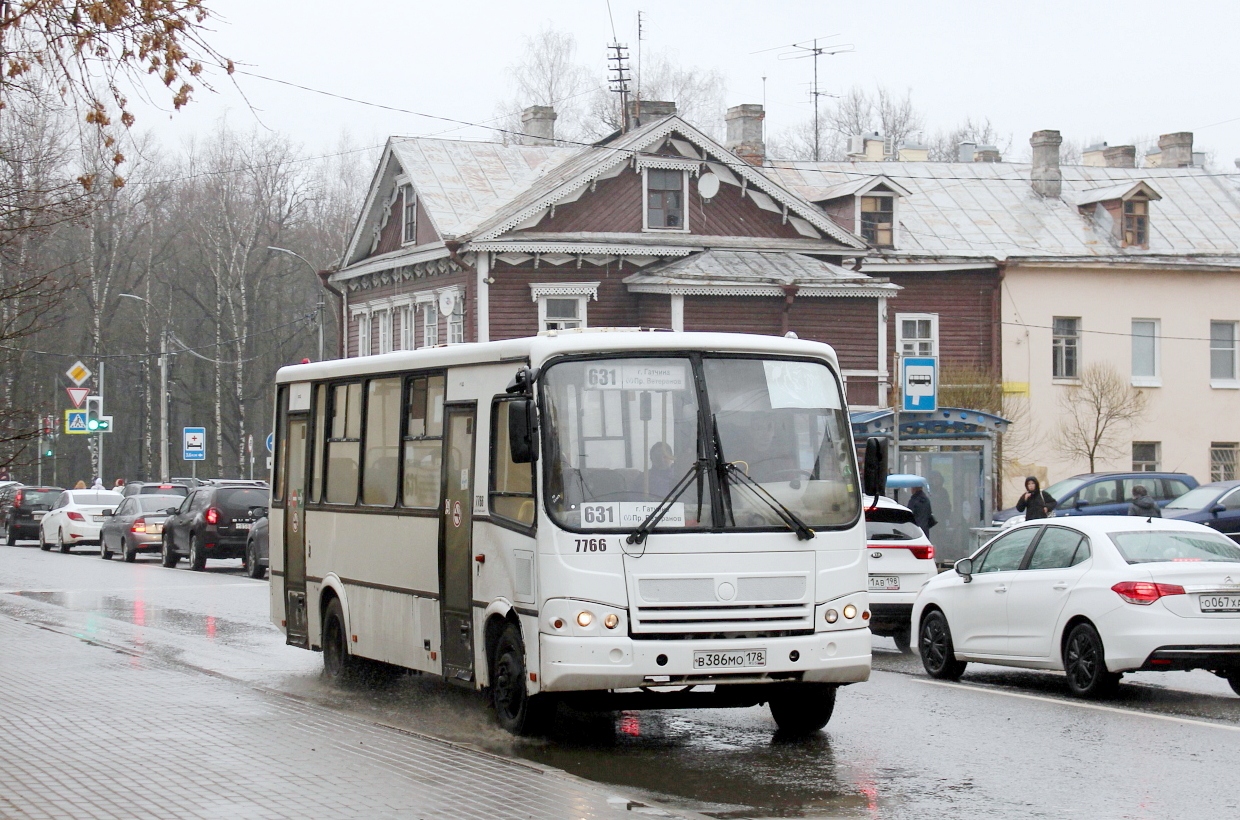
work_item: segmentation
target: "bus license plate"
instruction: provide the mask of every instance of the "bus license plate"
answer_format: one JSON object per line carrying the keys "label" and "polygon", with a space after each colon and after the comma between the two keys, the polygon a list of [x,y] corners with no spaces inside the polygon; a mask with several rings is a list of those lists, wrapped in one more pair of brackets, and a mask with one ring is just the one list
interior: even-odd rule
{"label": "bus license plate", "polygon": [[693,668],[698,669],[723,669],[753,667],[764,667],[766,663],[766,649],[757,649],[730,651],[694,651],[693,656]]}
{"label": "bus license plate", "polygon": [[1240,612],[1240,595],[1216,594],[1204,594],[1199,596],[1199,605],[1202,612]]}
{"label": "bus license plate", "polygon": [[874,576],[872,574],[869,578],[869,590],[895,591],[900,589],[900,578],[897,576]]}

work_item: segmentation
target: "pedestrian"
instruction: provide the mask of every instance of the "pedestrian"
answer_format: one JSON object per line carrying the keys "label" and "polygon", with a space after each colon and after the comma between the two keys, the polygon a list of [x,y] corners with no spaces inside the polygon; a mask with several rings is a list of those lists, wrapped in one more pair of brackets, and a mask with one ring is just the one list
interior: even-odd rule
{"label": "pedestrian", "polygon": [[78,480],[74,487],[75,490],[83,490],[88,488],[84,480]]}
{"label": "pedestrian", "polygon": [[921,486],[916,486],[912,490],[909,500],[908,506],[913,514],[915,524],[929,537],[930,529],[938,523],[933,514],[931,501]]}
{"label": "pedestrian", "polygon": [[1048,493],[1040,488],[1040,484],[1037,478],[1029,475],[1024,482],[1026,491],[1017,502],[1016,506],[1017,512],[1024,512],[1026,521],[1047,518],[1057,505],[1057,501]]}
{"label": "pedestrian", "polygon": [[90,489],[95,490],[105,490],[101,477],[96,477],[93,484],[91,485]]}
{"label": "pedestrian", "polygon": [[1142,485],[1135,485],[1132,490],[1132,499],[1128,507],[1127,515],[1131,516],[1152,517],[1162,517],[1160,508],[1154,500],[1148,496],[1146,488]]}
{"label": "pedestrian", "polygon": [[123,478],[117,478],[114,484],[113,490],[117,492],[122,492],[126,482]]}

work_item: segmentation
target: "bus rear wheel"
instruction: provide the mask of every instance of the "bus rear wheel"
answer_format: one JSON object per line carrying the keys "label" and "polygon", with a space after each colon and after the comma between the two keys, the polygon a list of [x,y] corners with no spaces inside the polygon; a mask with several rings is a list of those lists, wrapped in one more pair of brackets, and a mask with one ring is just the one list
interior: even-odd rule
{"label": "bus rear wheel", "polygon": [[510,622],[505,627],[496,645],[491,665],[490,685],[491,697],[498,721],[502,728],[515,735],[526,736],[535,735],[545,732],[554,716],[555,704],[548,695],[531,695],[527,687],[528,676],[525,664],[525,650],[519,628]]}
{"label": "bus rear wheel", "polygon": [[327,678],[334,683],[349,683],[359,679],[363,666],[363,660],[349,653],[348,638],[342,606],[338,598],[333,598],[324,610],[322,633],[322,645],[324,669]]}
{"label": "bus rear wheel", "polygon": [[793,736],[809,735],[822,729],[829,722],[834,710],[838,686],[833,684],[799,683],[779,687],[781,691],[771,696],[768,703],[773,718],[782,734]]}

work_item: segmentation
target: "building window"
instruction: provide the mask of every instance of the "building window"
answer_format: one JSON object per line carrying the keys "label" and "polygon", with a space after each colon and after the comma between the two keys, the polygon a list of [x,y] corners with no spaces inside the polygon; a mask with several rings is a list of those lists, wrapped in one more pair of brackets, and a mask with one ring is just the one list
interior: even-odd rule
{"label": "building window", "polygon": [[646,228],[654,229],[686,230],[685,212],[685,198],[684,194],[687,171],[649,168],[645,170],[646,194]]}
{"label": "building window", "polygon": [[1141,442],[1133,441],[1132,446],[1132,471],[1137,472],[1155,472],[1160,470],[1160,454],[1161,447],[1160,442]]}
{"label": "building window", "polygon": [[1080,328],[1080,318],[1053,317],[1053,379],[1078,379]]}
{"label": "building window", "polygon": [[1134,319],[1131,323],[1132,357],[1132,383],[1136,386],[1160,386],[1160,378],[1159,321],[1154,319]]}
{"label": "building window", "polygon": [[438,345],[439,341],[438,325],[439,323],[438,311],[434,302],[423,305],[423,347],[430,347]]}
{"label": "building window", "polygon": [[1148,214],[1149,204],[1147,200],[1134,198],[1123,202],[1123,246],[1128,247],[1148,247]]}
{"label": "building window", "polygon": [[402,308],[400,333],[401,349],[406,350],[414,350],[417,346],[415,328],[415,318],[417,310],[414,306],[408,305]]}
{"label": "building window", "polygon": [[860,215],[861,235],[869,244],[882,248],[894,248],[894,196],[862,196],[860,204]]}
{"label": "building window", "polygon": [[932,357],[937,355],[938,329],[938,314],[896,314],[897,335],[896,348],[900,356]]}
{"label": "building window", "polygon": [[1237,379],[1237,322],[1219,322],[1215,321],[1210,323],[1210,377],[1213,384],[1223,384],[1234,383]]}
{"label": "building window", "polygon": [[458,293],[453,310],[449,317],[447,330],[448,332],[447,344],[460,344],[465,341],[464,300]]}
{"label": "building window", "polygon": [[1210,458],[1211,482],[1236,480],[1237,476],[1237,463],[1240,458],[1240,444],[1233,442],[1215,442],[1211,443]]}
{"label": "building window", "polygon": [[587,314],[587,304],[592,299],[597,300],[597,295],[599,282],[558,282],[554,283],[534,283],[530,285],[533,299],[538,305],[538,326],[540,331],[553,331],[584,328],[588,327]]}
{"label": "building window", "polygon": [[393,340],[392,325],[392,312],[389,308],[378,312],[378,322],[379,338],[378,345],[380,354],[390,353],[393,348],[392,344]]}
{"label": "building window", "polygon": [[363,356],[371,355],[372,351],[371,342],[372,335],[371,330],[371,315],[369,311],[363,311],[356,314],[358,329],[357,337],[358,341],[357,346],[357,356]]}
{"label": "building window", "polygon": [[416,243],[416,221],[417,201],[412,186],[405,186],[403,190],[403,243]]}

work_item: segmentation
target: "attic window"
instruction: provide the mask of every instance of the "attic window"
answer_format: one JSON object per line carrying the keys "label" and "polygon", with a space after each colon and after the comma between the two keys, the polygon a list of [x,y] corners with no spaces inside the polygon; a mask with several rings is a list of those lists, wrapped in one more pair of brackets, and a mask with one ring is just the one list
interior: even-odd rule
{"label": "attic window", "polygon": [[645,168],[644,172],[646,192],[645,224],[647,229],[685,231],[685,191],[687,176],[686,171],[651,168]]}
{"label": "attic window", "polygon": [[1149,200],[1142,198],[1133,198],[1123,202],[1123,246],[1148,248],[1148,228]]}
{"label": "attic window", "polygon": [[869,195],[860,197],[860,224],[862,237],[873,246],[881,248],[894,248],[894,197],[889,195]]}
{"label": "attic window", "polygon": [[403,186],[403,243],[416,243],[416,218],[417,202],[412,186]]}

